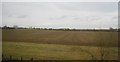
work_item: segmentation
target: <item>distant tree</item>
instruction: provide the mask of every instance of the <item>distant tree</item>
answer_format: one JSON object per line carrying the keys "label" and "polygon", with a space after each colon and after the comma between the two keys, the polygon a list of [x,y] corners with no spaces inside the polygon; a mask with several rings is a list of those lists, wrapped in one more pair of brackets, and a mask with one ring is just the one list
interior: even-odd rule
{"label": "distant tree", "polygon": [[64,30],[71,30],[69,28],[65,28]]}
{"label": "distant tree", "polygon": [[6,24],[4,27],[3,25],[3,29],[7,29],[8,28]]}
{"label": "distant tree", "polygon": [[13,28],[16,29],[19,27],[16,25],[14,25]]}
{"label": "distant tree", "polygon": [[52,30],[52,28],[49,28],[49,30]]}
{"label": "distant tree", "polygon": [[44,30],[47,30],[47,28],[44,28]]}
{"label": "distant tree", "polygon": [[110,30],[114,30],[111,26],[109,29]]}
{"label": "distant tree", "polygon": [[118,28],[118,32],[120,32],[120,28]]}
{"label": "distant tree", "polygon": [[32,26],[30,26],[29,29],[32,29]]}
{"label": "distant tree", "polygon": [[75,31],[77,29],[74,28],[71,30]]}

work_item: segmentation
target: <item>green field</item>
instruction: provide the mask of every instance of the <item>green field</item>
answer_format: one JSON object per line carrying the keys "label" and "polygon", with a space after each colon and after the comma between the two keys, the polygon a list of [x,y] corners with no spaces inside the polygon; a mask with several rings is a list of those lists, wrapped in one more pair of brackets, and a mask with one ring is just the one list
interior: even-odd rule
{"label": "green field", "polygon": [[100,60],[101,58],[101,52],[104,52],[105,56],[104,57],[105,60],[117,60],[118,58],[118,50],[117,46],[118,42],[118,33],[116,32],[103,32],[85,31],[63,31],[47,30],[43,30],[25,29],[3,29],[2,31],[3,51],[3,55],[7,56],[5,57],[13,56],[13,59],[20,59],[22,56],[24,60],[28,60],[33,57],[35,59],[40,60],[44,59],[42,60],[92,60],[92,59],[96,60]]}

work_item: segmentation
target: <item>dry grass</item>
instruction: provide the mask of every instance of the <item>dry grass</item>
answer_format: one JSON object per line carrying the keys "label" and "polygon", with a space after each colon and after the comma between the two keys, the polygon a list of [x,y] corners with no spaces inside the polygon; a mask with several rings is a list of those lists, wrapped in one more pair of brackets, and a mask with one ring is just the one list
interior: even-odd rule
{"label": "dry grass", "polygon": [[25,60],[30,59],[32,57],[34,57],[34,59],[38,59],[53,60],[87,60],[95,59],[96,60],[100,60],[100,56],[101,57],[99,49],[101,45],[100,43],[103,42],[105,50],[108,50],[105,52],[109,52],[109,54],[104,58],[107,60],[117,60],[118,58],[118,46],[117,48],[118,40],[118,33],[116,32],[103,32],[85,31],[63,31],[47,30],[43,30],[25,29],[4,29],[2,30],[3,50],[3,54],[7,56],[11,56],[10,55],[14,56],[15,59],[20,59],[21,56],[24,57]]}
{"label": "dry grass", "polygon": [[46,30],[40,30],[24,29],[6,29],[8,30],[3,30],[2,34],[3,38],[2,38],[4,43],[4,41],[17,42],[27,42],[38,43],[53,44],[61,44],[74,45],[93,46],[98,46],[98,44],[101,40],[101,38],[104,42],[105,46],[117,46],[118,42],[118,33],[116,32],[101,32],[85,31],[54,31],[50,30],[52,31]]}
{"label": "dry grass", "polygon": [[[48,44],[40,44],[32,43],[16,42],[3,42],[3,54],[8,57],[11,56],[13,56],[13,59],[21,59],[19,58],[23,57],[23,60],[31,60],[29,59],[33,57],[35,61],[36,60],[40,59],[43,60],[92,60],[92,58],[90,54],[86,52],[90,52],[95,58],[95,60],[100,60],[100,56],[98,48],[100,47],[81,46],[65,45]],[[118,58],[118,51],[117,47],[112,47],[107,50],[111,52],[109,52],[110,54],[104,58],[106,59],[104,60],[117,60]]]}

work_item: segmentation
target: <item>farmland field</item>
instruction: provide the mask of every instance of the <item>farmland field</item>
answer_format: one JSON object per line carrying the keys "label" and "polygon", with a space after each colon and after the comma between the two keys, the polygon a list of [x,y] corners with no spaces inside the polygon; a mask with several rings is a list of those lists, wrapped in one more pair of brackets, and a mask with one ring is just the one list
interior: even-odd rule
{"label": "farmland field", "polygon": [[3,50],[3,55],[8,56],[13,56],[15,60],[16,59],[20,59],[20,57],[24,57],[23,59],[27,60],[28,59],[32,57],[35,59],[43,59],[54,60],[58,59],[63,60],[87,60],[96,59],[100,60],[100,53],[99,49],[101,48],[101,43],[102,41],[102,45],[106,51],[107,52],[109,52],[104,59],[113,60],[117,60],[118,58],[118,50],[117,46],[118,42],[118,33],[116,32],[105,32],[83,31],[62,31],[48,30],[44,30],[26,29],[3,29],[2,32]]}

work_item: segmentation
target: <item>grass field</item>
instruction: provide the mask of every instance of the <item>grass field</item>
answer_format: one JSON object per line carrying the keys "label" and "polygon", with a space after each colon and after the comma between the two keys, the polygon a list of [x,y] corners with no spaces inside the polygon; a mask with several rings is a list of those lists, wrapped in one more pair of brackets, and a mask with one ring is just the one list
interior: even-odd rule
{"label": "grass field", "polygon": [[104,44],[103,47],[106,54],[107,51],[107,54],[104,59],[107,60],[117,60],[118,58],[118,49],[117,45],[118,37],[118,33],[116,32],[103,32],[85,31],[66,31],[44,30],[25,29],[4,29],[6,30],[2,30],[3,51],[3,55],[8,56],[6,57],[13,56],[14,59],[20,59],[20,57],[23,57],[24,61],[25,60],[29,59],[33,57],[34,59],[53,60],[87,60],[93,60],[91,59],[100,60],[101,58],[101,50],[100,52],[101,47],[100,46],[102,45],[99,43],[103,42],[105,42],[101,44]]}
{"label": "grass field", "polygon": [[[9,59],[9,56],[13,56],[13,59],[21,59],[19,58],[23,57],[23,60],[30,60],[33,56],[34,60],[90,60],[94,59],[96,60],[100,60],[100,56],[99,52],[98,47],[81,46],[65,45],[48,44],[40,44],[32,43],[16,42],[3,42],[3,54],[8,56]],[[118,58],[118,49],[116,47],[112,47],[108,49],[106,48],[109,52],[110,54],[104,58],[107,60],[117,60]],[[94,58],[91,57],[91,53],[94,57]]]}
{"label": "grass field", "polygon": [[98,46],[99,44],[99,42],[104,41],[105,46],[117,46],[118,42],[118,33],[116,32],[102,32],[86,31],[58,31],[50,30],[52,31],[48,30],[41,30],[27,29],[28,30],[24,29],[4,29],[6,30],[2,30],[2,39],[3,41],[18,42],[29,42],[36,43],[55,44],[75,45],[88,46]]}

